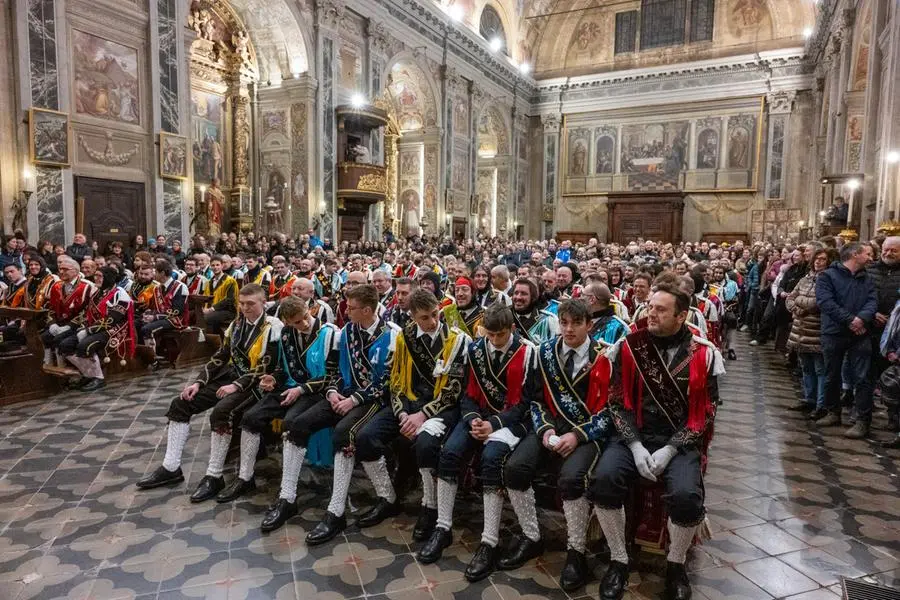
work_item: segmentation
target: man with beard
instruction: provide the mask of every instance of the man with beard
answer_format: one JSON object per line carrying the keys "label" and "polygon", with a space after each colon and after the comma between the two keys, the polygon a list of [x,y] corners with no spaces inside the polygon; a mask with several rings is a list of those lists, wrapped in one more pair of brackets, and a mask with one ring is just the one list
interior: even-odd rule
{"label": "man with beard", "polygon": [[718,395],[717,378],[724,373],[724,361],[714,345],[691,334],[686,324],[691,298],[673,284],[658,283],[650,299],[647,328],[629,334],[608,354],[613,364],[608,405],[618,435],[604,446],[589,494],[610,549],[611,562],[601,582],[600,597],[604,600],[617,600],[623,596],[628,579],[629,563],[625,533],[624,503],[629,494],[629,487],[639,476],[654,482],[661,479],[667,492],[663,495],[669,514],[668,530],[670,541],[667,562],[664,597],[675,600],[687,600],[692,595],[685,567],[686,554],[705,515],[701,463],[704,444],[715,416]]}
{"label": "man with beard", "polygon": [[212,257],[210,264],[213,275],[208,281],[204,289],[204,295],[212,296],[212,305],[203,309],[207,326],[210,333],[219,334],[226,328],[229,323],[235,319],[238,305],[239,288],[237,283],[231,276],[224,273],[224,262],[221,256]]}
{"label": "man with beard", "polygon": [[451,327],[457,327],[469,336],[475,338],[480,336],[479,330],[485,309],[475,301],[473,283],[469,278],[460,276],[456,279],[454,288],[456,302],[443,308],[442,313],[444,321]]}
{"label": "man with beard", "polygon": [[629,332],[629,327],[627,323],[615,315],[614,309],[611,305],[612,294],[607,286],[601,283],[592,283],[585,287],[581,297],[588,303],[592,324],[590,334],[593,339],[607,346],[615,344],[618,340]]}
{"label": "man with beard", "polygon": [[441,285],[440,275],[432,271],[427,271],[419,276],[419,285],[421,289],[431,292],[438,300],[441,309],[454,303],[454,299],[443,292]]}
{"label": "man with beard", "polygon": [[189,295],[195,295],[202,294],[208,280],[198,270],[199,265],[196,257],[192,256],[185,259],[184,264],[184,270],[185,274],[181,280],[187,287]]}
{"label": "man with beard", "polygon": [[[40,336],[45,349],[44,364],[52,366],[55,352],[67,338],[75,337],[84,320],[85,312],[96,285],[80,276],[78,263],[69,256],[63,255],[57,258],[57,267],[60,279],[51,286],[48,296],[47,307],[49,311],[47,328]],[[65,360],[57,354],[56,359],[57,366],[65,367]]]}
{"label": "man with beard", "polygon": [[120,275],[115,268],[105,267],[95,275],[98,286],[91,299],[85,314],[84,326],[78,330],[76,336],[68,338],[60,345],[59,352],[83,374],[75,386],[86,392],[95,391],[105,386],[105,380],[101,365],[101,354],[105,354],[108,346],[117,350],[119,358],[123,361],[133,355],[135,344],[135,333],[131,316],[133,302],[127,293],[116,285]]}
{"label": "man with beard", "polygon": [[573,591],[586,583],[590,575],[585,554],[590,505],[586,496],[588,480],[602,445],[614,431],[608,412],[602,410],[610,375],[610,364],[604,355],[602,345],[590,338],[591,320],[586,303],[582,300],[565,300],[559,306],[561,335],[543,343],[537,351],[542,388],[530,398],[530,408],[534,432],[526,436],[517,446],[504,467],[504,483],[513,496],[520,498],[513,505],[525,536],[517,550],[500,565],[511,569],[520,566],[533,554],[529,550],[539,539],[536,524],[534,495],[532,485],[538,466],[550,464],[558,469],[557,489],[561,497],[567,528],[567,558],[560,577],[560,586],[567,591]]}
{"label": "man with beard", "polygon": [[412,263],[408,254],[406,253],[402,253],[398,255],[397,262],[393,275],[396,278],[406,277],[412,279],[416,277],[417,269]]}
{"label": "man with beard", "polygon": [[[872,360],[872,370],[874,381],[879,379],[889,363],[880,351],[880,345],[887,323],[898,300],[898,290],[900,290],[900,236],[890,236],[882,243],[880,260],[867,268],[867,273],[874,283],[878,303],[872,327],[871,339],[873,347]],[[900,432],[900,406],[894,405],[888,405],[888,426],[890,430]]]}
{"label": "man with beard", "polygon": [[392,308],[396,301],[394,296],[395,294],[392,283],[390,273],[383,270],[375,270],[372,274],[372,283],[379,294],[379,302],[385,310]]}
{"label": "man with beard", "polygon": [[136,329],[139,329],[143,321],[143,316],[146,311],[151,310],[158,283],[154,277],[155,270],[154,263],[148,257],[148,261],[142,261],[139,267],[136,267],[135,280],[130,290],[130,294],[134,302],[134,316]]}
{"label": "man with beard", "polygon": [[539,308],[539,293],[538,286],[529,279],[518,279],[513,286],[512,299],[515,327],[524,338],[537,345],[556,336],[559,332],[559,323],[556,315]]}
{"label": "man with beard", "polygon": [[418,282],[409,278],[403,277],[397,280],[395,287],[394,300],[394,306],[387,310],[382,316],[387,321],[393,323],[401,328],[405,327],[411,318],[409,311],[409,299],[412,293],[419,288]]}
{"label": "man with beard", "polygon": [[241,415],[258,401],[261,394],[258,385],[261,377],[272,372],[278,362],[282,323],[264,313],[267,292],[259,285],[249,284],[240,289],[239,296],[240,315],[226,329],[220,347],[206,364],[193,383],[185,387],[181,394],[171,402],[167,415],[168,421],[167,445],[162,465],[136,484],[139,489],[149,489],[181,482],[184,478],[181,468],[182,452],[189,436],[191,417],[212,409],[210,413],[211,445],[207,470],[191,497],[191,502],[197,503],[213,498],[225,487],[223,472],[227,452],[231,441],[233,427],[239,424]]}
{"label": "man with beard", "polygon": [[[254,469],[262,437],[271,427],[272,419],[293,419],[324,398],[324,387],[337,368],[337,328],[311,316],[307,304],[298,297],[287,297],[280,302],[279,318],[282,322],[280,357],[273,373],[265,375],[260,379],[260,388],[264,393],[259,402],[246,412],[241,421],[240,461],[238,475],[233,482],[216,496],[216,501],[222,503],[229,502],[255,490]],[[262,520],[262,531],[272,531],[280,527],[296,513],[296,489],[306,448],[298,448],[285,439],[280,497]]]}

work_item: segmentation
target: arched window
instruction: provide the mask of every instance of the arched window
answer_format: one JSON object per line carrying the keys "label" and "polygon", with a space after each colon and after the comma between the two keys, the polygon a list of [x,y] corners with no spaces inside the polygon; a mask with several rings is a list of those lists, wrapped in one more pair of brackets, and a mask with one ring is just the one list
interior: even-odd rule
{"label": "arched window", "polygon": [[502,51],[507,55],[507,39],[501,18],[496,9],[489,5],[485,5],[480,18],[479,31],[480,35],[490,42],[498,37],[502,42]]}

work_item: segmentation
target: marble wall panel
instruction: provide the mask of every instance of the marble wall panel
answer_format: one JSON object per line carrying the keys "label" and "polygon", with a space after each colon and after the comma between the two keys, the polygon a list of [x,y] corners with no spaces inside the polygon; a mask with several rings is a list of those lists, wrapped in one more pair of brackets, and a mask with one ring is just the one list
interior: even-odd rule
{"label": "marble wall panel", "polygon": [[160,98],[161,130],[166,132],[175,133],[179,132],[179,100],[178,77],[176,10],[175,0],[157,0],[158,14],[158,26]]}
{"label": "marble wall panel", "polygon": [[308,121],[307,112],[308,108],[306,103],[298,102],[291,105],[291,129],[292,151],[291,156],[292,198],[292,218],[295,231],[304,231],[309,221],[308,185],[309,181],[308,166],[309,148],[307,143],[308,137]]}
{"label": "marble wall panel", "polygon": [[28,31],[30,66],[30,78],[32,101],[33,106],[57,110],[59,106],[56,33],[55,8],[55,0],[28,0]]}
{"label": "marble wall panel", "polygon": [[37,208],[39,227],[39,239],[61,244],[65,243],[65,228],[63,206],[63,184],[62,171],[57,168],[35,166],[36,189],[30,201],[35,202]]}
{"label": "marble wall panel", "polygon": [[335,212],[335,129],[334,112],[335,102],[334,93],[335,45],[332,39],[324,37],[323,42],[322,105],[324,126],[322,143],[323,157],[323,182],[324,218],[321,224],[321,234],[335,240],[336,234],[332,231]]}
{"label": "marble wall panel", "polygon": [[163,182],[163,216],[164,222],[163,227],[167,238],[184,241],[182,226],[182,199],[183,187],[181,181],[165,179]]}

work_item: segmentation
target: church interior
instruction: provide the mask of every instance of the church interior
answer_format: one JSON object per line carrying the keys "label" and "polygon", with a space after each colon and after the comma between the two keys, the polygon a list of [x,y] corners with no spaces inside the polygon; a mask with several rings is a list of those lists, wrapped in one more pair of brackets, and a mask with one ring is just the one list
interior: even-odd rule
{"label": "church interior", "polygon": [[[307,234],[334,245],[395,239],[541,241],[627,245],[636,241],[792,246],[834,235],[849,241],[900,235],[900,3],[896,0],[1,0],[0,83],[0,233],[19,236],[31,246],[67,246],[79,234],[102,247],[161,236],[189,248],[196,236]],[[184,448],[184,483],[145,491],[135,488],[165,457],[167,404],[193,382],[202,360],[182,369],[131,374],[94,393],[30,391],[30,371],[9,366],[0,351],[0,514],[0,599],[239,599],[518,600],[599,598],[610,552],[596,521],[588,528],[590,581],[572,592],[558,583],[567,558],[565,515],[538,503],[545,553],[516,570],[499,570],[477,583],[466,579],[466,568],[479,546],[484,516],[479,493],[460,492],[451,544],[438,563],[421,563],[413,510],[366,529],[348,527],[329,544],[309,546],[305,539],[324,515],[332,485],[330,468],[302,469],[295,519],[269,535],[258,528],[281,478],[281,450],[260,450],[254,493],[232,502],[192,503],[188,496],[201,482],[211,453],[209,420],[196,418]],[[709,538],[693,546],[685,565],[696,599],[889,600],[900,590],[900,486],[897,456],[872,441],[828,436],[788,409],[804,392],[772,346],[747,347],[743,332],[739,361],[728,361],[703,483]],[[624,599],[663,598],[666,548],[647,544],[635,559]],[[349,516],[370,505],[374,487],[358,468],[349,489]],[[506,506],[502,531],[518,530],[515,513]],[[226,473],[237,472],[237,446],[231,448]]]}

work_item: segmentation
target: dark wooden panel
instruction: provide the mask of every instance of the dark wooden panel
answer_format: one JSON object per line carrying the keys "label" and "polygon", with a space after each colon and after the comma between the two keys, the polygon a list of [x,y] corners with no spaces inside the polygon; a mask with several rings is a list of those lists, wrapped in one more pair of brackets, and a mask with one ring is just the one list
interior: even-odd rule
{"label": "dark wooden panel", "polygon": [[83,199],[83,223],[76,223],[77,228],[88,236],[90,240],[96,240],[102,252],[107,243],[113,241],[121,241],[126,247],[137,234],[147,237],[147,226],[144,184],[140,183],[76,177],[76,195]]}
{"label": "dark wooden panel", "polygon": [[644,193],[619,193],[608,195],[608,240],[623,244],[639,238],[677,242],[681,241],[682,229],[683,193],[648,194]]}

